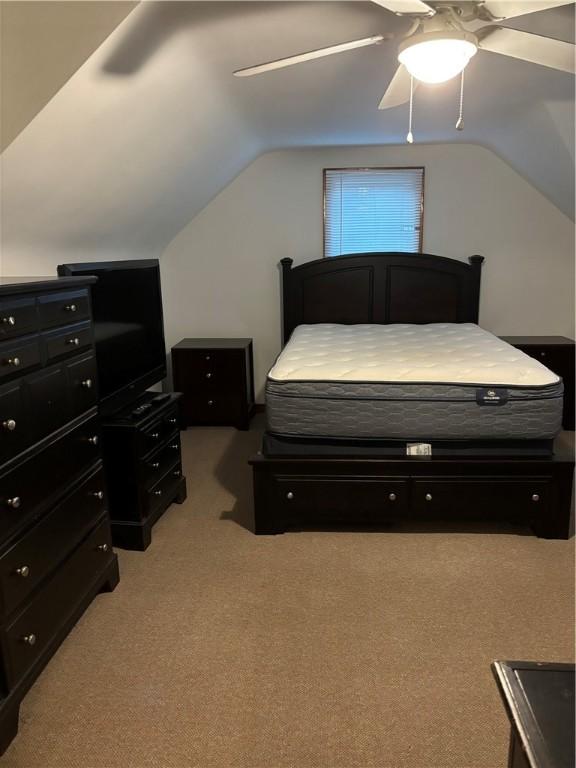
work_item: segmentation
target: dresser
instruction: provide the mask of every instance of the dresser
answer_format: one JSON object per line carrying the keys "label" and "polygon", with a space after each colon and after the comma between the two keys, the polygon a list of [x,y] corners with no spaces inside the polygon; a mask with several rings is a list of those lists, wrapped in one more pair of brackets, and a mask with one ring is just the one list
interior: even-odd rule
{"label": "dresser", "polygon": [[0,751],[4,751],[17,732],[20,702],[76,621],[99,592],[113,590],[118,581],[118,565],[112,546],[101,453],[99,419],[97,413],[97,386],[89,287],[94,278],[0,280]]}
{"label": "dresser", "polygon": [[186,482],[182,472],[179,405],[181,397],[180,393],[164,394],[146,392],[135,402],[112,417],[103,421],[103,448],[109,499],[113,544],[126,549],[144,550],[150,545],[153,525],[172,503],[183,503],[186,498]]}
{"label": "dresser", "polygon": [[252,338],[186,338],[172,348],[172,364],[174,389],[183,394],[183,417],[185,426],[202,425],[230,425],[242,430],[248,430],[254,405],[253,350]]}
{"label": "dresser", "polygon": [[531,357],[538,360],[555,373],[563,378],[564,392],[563,429],[574,432],[575,426],[575,342],[567,337],[559,336],[503,336],[502,339]]}

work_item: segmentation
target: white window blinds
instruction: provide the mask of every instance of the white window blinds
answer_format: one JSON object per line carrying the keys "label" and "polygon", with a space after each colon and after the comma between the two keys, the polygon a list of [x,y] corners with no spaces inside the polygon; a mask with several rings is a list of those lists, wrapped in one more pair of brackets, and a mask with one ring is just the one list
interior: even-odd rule
{"label": "white window blinds", "polygon": [[324,255],[329,257],[350,253],[397,251],[416,252],[421,249],[424,168],[396,168],[392,169],[325,169],[324,177]]}

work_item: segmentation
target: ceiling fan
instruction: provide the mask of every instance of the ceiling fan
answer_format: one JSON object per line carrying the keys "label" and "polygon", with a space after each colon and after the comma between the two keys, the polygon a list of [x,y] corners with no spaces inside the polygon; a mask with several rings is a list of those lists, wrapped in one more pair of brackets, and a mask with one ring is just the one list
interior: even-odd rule
{"label": "ceiling fan", "polygon": [[[399,42],[398,51],[399,66],[379,104],[379,109],[391,108],[409,101],[414,87],[419,83],[439,83],[447,81],[463,72],[471,58],[480,50],[486,50],[566,72],[574,72],[574,44],[500,26],[495,22],[560,6],[572,4],[574,0],[428,0],[371,0],[387,10],[412,19],[412,24]],[[391,34],[380,34],[315,50],[237,70],[234,75],[240,77],[250,76],[362,47],[380,44],[395,36]]]}

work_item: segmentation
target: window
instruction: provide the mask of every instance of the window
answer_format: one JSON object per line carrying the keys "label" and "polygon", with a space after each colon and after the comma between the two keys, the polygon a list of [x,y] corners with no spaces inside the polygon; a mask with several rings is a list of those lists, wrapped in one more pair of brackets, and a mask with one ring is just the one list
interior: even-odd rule
{"label": "window", "polygon": [[410,168],[324,169],[324,255],[330,257],[350,253],[395,251],[418,252],[422,246],[423,193],[424,186],[424,168]]}

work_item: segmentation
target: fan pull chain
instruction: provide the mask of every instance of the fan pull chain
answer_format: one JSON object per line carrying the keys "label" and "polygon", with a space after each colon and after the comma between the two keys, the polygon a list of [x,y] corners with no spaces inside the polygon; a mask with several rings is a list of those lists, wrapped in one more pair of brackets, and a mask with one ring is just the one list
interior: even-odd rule
{"label": "fan pull chain", "polygon": [[409,112],[409,128],[406,141],[411,144],[415,141],[414,140],[412,129],[413,115],[413,90],[414,79],[411,74],[410,81],[410,89]]}
{"label": "fan pull chain", "polygon": [[464,129],[463,112],[463,107],[464,85],[464,70],[462,70],[461,75],[460,91],[459,106],[459,111],[458,118],[456,124],[456,130],[461,131]]}

